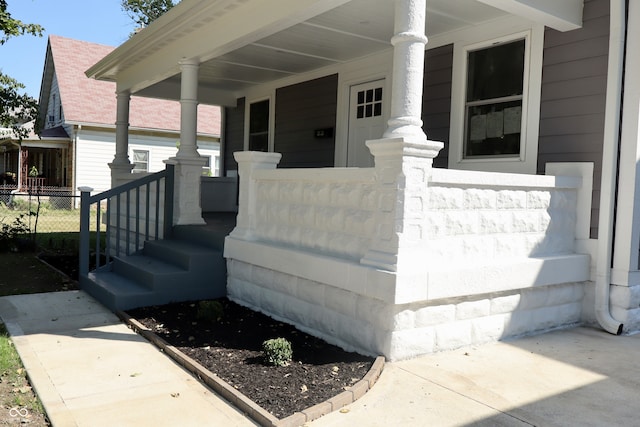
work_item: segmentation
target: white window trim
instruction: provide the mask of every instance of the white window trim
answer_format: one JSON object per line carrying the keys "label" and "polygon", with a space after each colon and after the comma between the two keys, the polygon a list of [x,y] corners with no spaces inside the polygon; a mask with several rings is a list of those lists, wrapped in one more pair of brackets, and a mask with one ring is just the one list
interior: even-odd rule
{"label": "white window trim", "polygon": [[250,106],[255,103],[261,102],[267,100],[269,101],[269,112],[268,135],[268,152],[273,152],[274,148],[274,138],[275,116],[275,94],[272,96],[267,96],[250,99],[252,100],[247,99],[245,103],[245,111],[244,115],[245,119],[244,126],[244,138],[243,147],[244,151],[249,151],[249,140],[250,118]]}
{"label": "white window trim", "polygon": [[[147,154],[147,166],[146,171],[136,172],[137,173],[148,173],[151,169],[151,150],[150,150],[146,148],[134,148],[132,147],[130,155],[131,162],[135,168],[135,159],[134,152],[137,151],[142,152],[146,152]],[[132,168],[132,172],[133,174],[133,170]]]}
{"label": "white window trim", "polygon": [[[452,77],[452,90],[449,147],[449,168],[486,171],[536,174],[539,130],[540,104],[544,34],[544,25],[534,24],[523,30],[506,34],[497,27],[493,35],[487,34],[485,40],[481,42],[466,40],[462,40],[454,43],[454,53]],[[506,158],[463,158],[464,141],[467,59],[469,51],[484,48],[493,44],[514,41],[522,38],[526,39],[525,56],[525,69],[524,74],[521,149],[519,156]]]}

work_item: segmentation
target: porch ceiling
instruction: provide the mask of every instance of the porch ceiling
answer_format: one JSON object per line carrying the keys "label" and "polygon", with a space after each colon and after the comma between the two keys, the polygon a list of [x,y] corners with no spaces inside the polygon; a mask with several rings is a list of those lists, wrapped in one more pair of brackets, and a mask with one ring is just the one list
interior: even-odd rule
{"label": "porch ceiling", "polygon": [[[180,76],[179,61],[184,58],[198,58],[201,62],[199,76],[199,102],[223,105],[233,105],[237,96],[249,87],[363,57],[390,48],[390,40],[393,35],[394,0],[279,0],[275,8],[273,3],[260,0],[183,0],[174,8],[87,71],[88,76],[100,79],[117,81],[119,90],[128,89],[137,95],[171,99],[180,99]],[[431,37],[498,18],[508,13],[479,0],[428,0],[427,5],[427,35]]]}
{"label": "porch ceiling", "polygon": [[[212,97],[225,92],[233,92],[230,102],[235,102],[236,94],[252,86],[352,60],[391,48],[390,41],[393,35],[394,2],[387,0],[353,0],[331,10],[201,63],[199,73],[201,96],[208,94]],[[432,0],[428,2],[427,35],[435,35],[498,17],[505,13],[473,0]],[[172,98],[179,99],[180,74],[168,78],[159,86],[151,86],[140,91],[138,95],[158,96],[169,91]]]}

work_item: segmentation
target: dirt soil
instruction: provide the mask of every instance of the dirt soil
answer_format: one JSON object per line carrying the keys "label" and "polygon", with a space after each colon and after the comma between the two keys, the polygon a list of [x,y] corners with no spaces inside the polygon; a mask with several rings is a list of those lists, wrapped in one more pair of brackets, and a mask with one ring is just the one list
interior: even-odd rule
{"label": "dirt soil", "polygon": [[[289,325],[275,320],[225,299],[220,299],[223,309],[223,314],[219,321],[203,321],[197,317],[198,305],[194,302],[180,303],[129,310],[128,314],[169,343],[205,367],[276,417],[283,418],[333,397],[363,378],[375,359],[346,351],[300,331]],[[293,350],[293,360],[288,366],[276,367],[265,364],[261,345],[266,339],[284,337],[291,342]]]}
{"label": "dirt soil", "polygon": [[35,293],[61,291],[77,289],[75,282],[53,270],[32,253],[24,253],[2,252],[0,255],[0,296]]}

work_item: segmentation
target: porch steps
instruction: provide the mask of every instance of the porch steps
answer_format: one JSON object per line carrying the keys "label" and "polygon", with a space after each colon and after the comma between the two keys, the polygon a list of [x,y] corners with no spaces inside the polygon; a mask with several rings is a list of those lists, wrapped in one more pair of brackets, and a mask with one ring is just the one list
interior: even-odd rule
{"label": "porch steps", "polygon": [[124,310],[138,307],[182,301],[218,298],[226,295],[226,262],[223,256],[224,240],[235,224],[224,219],[212,225],[194,226],[177,226],[173,229],[171,239],[146,241],[143,249],[139,253],[114,258],[110,270],[91,272],[83,282],[81,287],[112,310]]}
{"label": "porch steps", "polygon": [[101,271],[99,272],[89,272],[88,277],[89,283],[85,283],[82,288],[107,307],[113,310],[131,308],[136,306],[140,300],[151,301],[154,296],[151,290],[139,284],[116,273],[109,271]]}

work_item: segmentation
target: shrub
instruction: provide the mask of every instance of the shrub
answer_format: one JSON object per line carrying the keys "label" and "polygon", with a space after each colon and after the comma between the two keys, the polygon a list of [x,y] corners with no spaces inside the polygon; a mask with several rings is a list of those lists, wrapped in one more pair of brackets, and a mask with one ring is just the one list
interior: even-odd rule
{"label": "shrub", "polygon": [[218,301],[213,300],[209,301],[201,301],[198,303],[197,314],[197,319],[205,320],[214,323],[220,321],[223,316],[224,310],[222,304]]}
{"label": "shrub", "polygon": [[23,249],[25,236],[29,234],[30,230],[28,226],[24,221],[25,214],[21,214],[15,218],[13,222],[9,224],[4,222],[4,217],[0,222],[0,251],[8,251],[6,250],[17,251]]}
{"label": "shrub", "polygon": [[287,366],[292,359],[292,350],[291,343],[284,338],[275,338],[263,342],[262,346],[264,355],[264,359],[266,363],[275,366]]}

